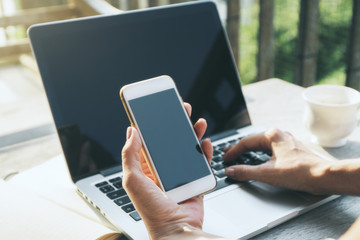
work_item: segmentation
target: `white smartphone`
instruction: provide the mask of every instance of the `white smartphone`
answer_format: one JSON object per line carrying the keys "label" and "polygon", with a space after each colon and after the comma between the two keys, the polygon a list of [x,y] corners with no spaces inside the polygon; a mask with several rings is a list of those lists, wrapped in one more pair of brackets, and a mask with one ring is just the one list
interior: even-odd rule
{"label": "white smartphone", "polygon": [[161,76],[151,79],[142,81],[122,87],[120,91],[120,96],[132,125],[135,126],[140,134],[143,146],[143,151],[149,167],[160,186],[169,198],[178,203],[210,191],[216,187],[216,179],[201,148],[200,142],[197,137],[174,82],[170,76]]}

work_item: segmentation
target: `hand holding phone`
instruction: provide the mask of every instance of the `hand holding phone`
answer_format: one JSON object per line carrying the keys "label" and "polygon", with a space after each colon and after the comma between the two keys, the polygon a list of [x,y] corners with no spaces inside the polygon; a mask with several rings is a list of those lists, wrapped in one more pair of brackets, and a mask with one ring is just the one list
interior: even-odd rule
{"label": "hand holding phone", "polygon": [[131,122],[137,128],[143,144],[143,151],[146,157],[147,162],[153,174],[158,181],[159,185],[170,198],[176,202],[180,202],[209,191],[216,186],[216,180],[212,172],[194,131],[190,120],[186,113],[174,82],[169,76],[163,76],[152,79],[125,86],[120,90],[120,95]]}
{"label": "hand holding phone", "polygon": [[[123,185],[142,219],[147,227],[151,239],[158,239],[171,236],[175,239],[179,239],[183,238],[182,234],[185,226],[194,234],[200,234],[204,220],[204,214],[203,197],[194,197],[180,204],[176,204],[172,199],[168,198],[158,186],[153,181],[149,179],[147,172],[149,172],[144,158],[141,152],[142,143],[137,129],[133,127],[128,127],[126,135],[127,139],[126,143],[122,150],[123,163]],[[194,129],[199,139],[203,138],[206,128],[206,120],[200,119],[194,125]],[[204,139],[201,144],[209,162],[212,157],[213,148],[210,139]],[[190,117],[191,113],[191,108],[190,104],[183,103]],[[189,237],[187,232],[185,235]]]}

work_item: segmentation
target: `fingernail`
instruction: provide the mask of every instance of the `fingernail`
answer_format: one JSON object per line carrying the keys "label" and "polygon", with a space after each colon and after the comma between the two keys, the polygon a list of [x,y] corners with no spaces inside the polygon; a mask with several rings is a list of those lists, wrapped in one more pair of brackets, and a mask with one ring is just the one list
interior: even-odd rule
{"label": "fingernail", "polygon": [[128,140],[131,136],[132,132],[132,128],[130,127],[127,128],[126,139]]}
{"label": "fingernail", "polygon": [[234,177],[235,176],[235,172],[233,168],[226,168],[225,171],[225,175],[229,177]]}

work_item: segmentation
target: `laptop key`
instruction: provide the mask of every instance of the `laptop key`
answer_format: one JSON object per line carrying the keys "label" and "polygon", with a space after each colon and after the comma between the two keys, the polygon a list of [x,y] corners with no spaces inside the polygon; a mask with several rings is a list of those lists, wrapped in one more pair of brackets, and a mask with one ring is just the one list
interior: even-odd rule
{"label": "laptop key", "polygon": [[136,221],[137,221],[141,220],[141,218],[138,212],[136,210],[135,212],[128,214]]}
{"label": "laptop key", "polygon": [[249,157],[248,158],[256,160],[258,156],[259,155],[254,152],[246,152],[243,154],[245,157]]}
{"label": "laptop key", "polygon": [[230,166],[237,165],[237,162],[235,161],[226,161],[228,162],[223,162],[224,167],[229,167]]}
{"label": "laptop key", "polygon": [[119,206],[125,205],[126,204],[130,202],[130,200],[128,196],[123,196],[125,197],[122,197],[113,201]]}
{"label": "laptop key", "polygon": [[119,189],[119,190],[112,192],[108,193],[107,196],[111,199],[113,199],[121,197],[125,195],[126,195],[126,193],[124,189]]}
{"label": "laptop key", "polygon": [[120,178],[122,177],[118,177],[108,180],[112,183],[123,180]]}
{"label": "laptop key", "polygon": [[215,171],[215,173],[214,173],[217,177],[221,178],[225,177],[225,169],[223,169],[219,171]]}
{"label": "laptop key", "polygon": [[222,157],[220,156],[215,156],[214,158],[213,156],[212,162],[218,162],[222,161]]}
{"label": "laptop key", "polygon": [[125,211],[127,213],[134,211],[135,209],[133,205],[134,204],[129,204],[127,205],[126,205],[120,208],[124,209],[122,210]]}
{"label": "laptop key", "polygon": [[228,142],[230,145],[233,145],[239,141],[236,139],[234,140],[232,140]]}
{"label": "laptop key", "polygon": [[217,185],[215,189],[213,190],[215,191],[223,188],[233,184],[236,183],[237,183],[237,181],[229,178],[221,178],[223,179],[219,179],[217,182]]}
{"label": "laptop key", "polygon": [[265,153],[257,152],[247,152],[243,154],[243,158],[244,157],[249,159],[249,161],[244,161],[244,164],[254,165],[258,165],[263,163],[269,160],[270,158],[270,156]]}
{"label": "laptop key", "polygon": [[270,158],[270,156],[266,154],[262,154],[258,156],[258,158],[260,161],[267,162]]}
{"label": "laptop key", "polygon": [[97,187],[102,187],[108,185],[108,182],[104,181],[105,182],[101,182],[94,185]]}
{"label": "laptop key", "polygon": [[227,142],[223,143],[222,143],[216,146],[220,147],[218,148],[223,148],[229,145],[228,144]]}
{"label": "laptop key", "polygon": [[230,145],[227,145],[227,146],[220,148],[217,150],[221,152],[221,154],[224,154],[225,152],[225,150],[223,150],[227,148],[231,146]]}
{"label": "laptop key", "polygon": [[218,171],[225,168],[224,164],[222,163],[218,163],[214,165],[213,170],[214,168],[217,172]]}
{"label": "laptop key", "polygon": [[113,186],[117,188],[118,189],[122,188],[122,181],[117,182],[113,183]]}
{"label": "laptop key", "polygon": [[214,156],[216,156],[222,154],[223,152],[219,150],[214,150],[213,155]]}
{"label": "laptop key", "polygon": [[115,190],[112,186],[108,185],[104,186],[99,188],[101,192],[102,191],[103,193],[107,193]]}
{"label": "laptop key", "polygon": [[240,155],[235,161],[239,164],[249,164],[251,161],[251,159],[247,157],[243,156],[245,155]]}
{"label": "laptop key", "polygon": [[251,165],[259,165],[265,163],[262,161],[257,160],[253,160],[248,164]]}

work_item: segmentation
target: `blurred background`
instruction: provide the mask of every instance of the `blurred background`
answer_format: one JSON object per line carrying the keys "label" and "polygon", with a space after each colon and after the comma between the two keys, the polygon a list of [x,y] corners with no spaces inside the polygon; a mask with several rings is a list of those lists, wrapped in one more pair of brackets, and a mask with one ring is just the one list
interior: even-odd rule
{"label": "blurred background", "polygon": [[[360,15],[359,0],[312,0],[308,1],[296,0],[215,0],[224,24],[228,31],[230,39],[238,65],[243,84],[249,83],[271,77],[276,77],[291,82],[297,82],[302,86],[304,81],[300,81],[301,71],[298,64],[302,58],[317,58],[311,70],[316,73],[310,83],[317,83],[346,84],[347,64],[351,48],[350,41],[353,13]],[[0,27],[0,46],[7,46],[26,38],[26,29],[33,23],[105,13],[108,9],[103,2],[122,10],[130,10],[184,2],[187,0],[95,0],[91,1],[61,0],[0,0],[0,17],[2,18]],[[0,58],[5,58],[7,54],[2,51]],[[19,52],[26,49],[19,45]],[[85,8],[93,8],[94,12]],[[360,28],[357,24],[354,28]]]}
{"label": "blurred background", "polygon": [[[338,84],[360,89],[360,0],[215,0],[223,23],[227,31],[233,52],[240,74],[242,83],[247,84],[270,78],[279,78],[305,87],[316,84]],[[116,13],[136,9],[186,2],[186,0],[0,0],[0,165],[0,176],[4,174],[1,169],[6,169],[6,162],[1,161],[5,154],[12,154],[9,150],[20,143],[24,143],[31,139],[44,137],[54,132],[51,116],[36,64],[32,56],[26,33],[28,27],[36,23],[60,20],[102,14]],[[51,150],[43,149],[43,152],[49,151],[49,157],[55,154]]]}

